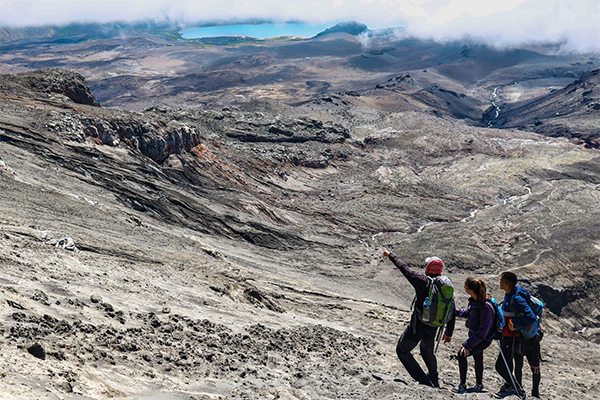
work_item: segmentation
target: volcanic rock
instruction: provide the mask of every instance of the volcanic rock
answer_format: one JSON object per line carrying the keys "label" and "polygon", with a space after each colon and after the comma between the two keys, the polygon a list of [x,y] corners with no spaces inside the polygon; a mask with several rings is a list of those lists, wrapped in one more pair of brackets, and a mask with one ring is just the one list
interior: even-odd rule
{"label": "volcanic rock", "polygon": [[[515,270],[524,286],[545,301],[542,392],[556,398],[594,399],[598,390],[595,366],[600,358],[597,300],[600,276],[597,266],[600,237],[598,191],[600,171],[597,150],[531,132],[480,127],[470,118],[454,119],[460,103],[486,104],[456,84],[445,86],[419,81],[417,72],[409,74],[419,87],[413,91],[402,87],[373,89],[379,83],[400,75],[396,72],[357,89],[358,97],[344,89],[328,96],[332,101],[308,101],[296,106],[263,99],[221,109],[151,107],[139,113],[80,104],[64,98],[49,99],[43,89],[21,93],[0,91],[0,157],[15,174],[0,174],[0,294],[4,299],[0,321],[4,331],[0,391],[16,398],[87,396],[100,399],[120,397],[304,398],[407,399],[422,397],[442,400],[448,394],[412,382],[394,354],[398,336],[410,319],[413,288],[381,254],[383,248],[395,251],[412,268],[421,272],[425,257],[439,255],[457,288],[468,275],[486,279],[490,293],[498,299],[504,294],[496,284],[501,271]],[[452,342],[438,350],[439,375],[445,388],[455,384],[459,370],[454,357],[467,329],[459,323]],[[485,380],[489,389],[503,384],[493,369],[494,354],[487,350]],[[71,237],[79,253],[47,245],[47,239]],[[22,354],[33,343],[41,343],[47,356],[45,363]],[[467,305],[467,294],[457,290],[457,305]],[[577,359],[565,348],[579,348]],[[7,300],[27,307],[14,310]]]}
{"label": "volcanic rock", "polygon": [[27,72],[13,75],[0,75],[0,89],[5,93],[11,93],[15,95],[21,95],[24,93],[33,93],[37,92],[64,96],[75,103],[96,106],[100,106],[92,94],[89,86],[83,76],[76,72],[62,69],[47,69],[49,70]]}
{"label": "volcanic rock", "polygon": [[27,351],[33,356],[42,360],[45,360],[46,356],[46,352],[43,346],[39,343],[35,343],[27,348]]}

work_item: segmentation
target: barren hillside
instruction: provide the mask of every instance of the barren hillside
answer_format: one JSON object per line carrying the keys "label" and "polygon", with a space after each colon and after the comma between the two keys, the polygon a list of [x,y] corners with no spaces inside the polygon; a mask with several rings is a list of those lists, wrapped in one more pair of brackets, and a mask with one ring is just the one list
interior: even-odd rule
{"label": "barren hillside", "polygon": [[[3,330],[0,389],[5,398],[71,398],[194,399],[235,398],[364,399],[465,398],[447,391],[457,380],[456,350],[467,333],[460,323],[452,343],[438,351],[443,390],[423,389],[410,380],[395,356],[395,342],[408,320],[412,289],[380,252],[389,248],[418,270],[426,256],[437,255],[446,261],[448,273],[459,289],[466,275],[484,276],[497,299],[502,294],[496,284],[499,273],[510,268],[546,303],[542,398],[594,399],[598,390],[598,300],[600,240],[599,212],[600,162],[598,151],[556,138],[515,130],[490,129],[418,109],[397,110],[361,103],[317,100],[295,107],[271,100],[256,100],[221,110],[154,108],[139,112],[97,107],[82,76],[60,70],[0,77],[0,269],[0,326]],[[469,394],[467,398],[489,398],[501,381],[493,371],[496,351],[489,349],[485,358],[487,394]],[[378,96],[397,95],[398,88],[381,88]],[[466,306],[466,295],[459,290],[458,303]]]}

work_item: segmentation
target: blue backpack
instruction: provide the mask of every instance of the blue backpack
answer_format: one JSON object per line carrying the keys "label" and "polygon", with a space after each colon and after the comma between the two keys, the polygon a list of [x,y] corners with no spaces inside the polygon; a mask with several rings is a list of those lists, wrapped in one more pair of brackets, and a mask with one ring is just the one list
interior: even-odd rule
{"label": "blue backpack", "polygon": [[505,324],[504,314],[501,305],[492,297],[485,300],[492,304],[494,311],[494,321],[490,330],[489,338],[493,340],[500,340],[502,337]]}
{"label": "blue backpack", "polygon": [[532,323],[528,325],[518,327],[520,333],[524,336],[528,338],[535,337],[538,331],[539,326],[544,308],[544,303],[539,299],[533,296],[528,290],[521,288],[516,295],[511,298],[510,306],[515,315],[520,316],[520,314],[516,312],[516,308],[514,304],[515,300],[514,300],[517,295],[520,296],[527,301],[527,303],[535,315],[537,319]]}

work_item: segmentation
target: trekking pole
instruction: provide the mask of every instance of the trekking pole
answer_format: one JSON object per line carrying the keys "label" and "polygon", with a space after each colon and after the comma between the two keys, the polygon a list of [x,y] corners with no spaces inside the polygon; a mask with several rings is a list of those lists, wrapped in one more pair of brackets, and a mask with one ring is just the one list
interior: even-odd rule
{"label": "trekking pole", "polygon": [[442,338],[444,334],[445,329],[447,322],[448,317],[447,317],[444,324],[439,328],[437,335],[437,342],[436,346],[434,350],[434,354],[436,354],[440,343]]}
{"label": "trekking pole", "polygon": [[513,386],[515,389],[517,396],[521,399],[525,399],[525,395],[521,395],[522,389],[521,385],[517,382],[509,368],[507,361],[503,352],[500,340],[497,340],[498,345],[499,347],[500,353],[504,362],[508,373],[509,373]]}
{"label": "trekking pole", "polygon": [[434,350],[434,354],[437,353],[438,348],[441,341],[441,339],[443,335],[442,333],[445,327],[445,325],[441,327],[440,326],[437,336],[437,342],[436,346]]}

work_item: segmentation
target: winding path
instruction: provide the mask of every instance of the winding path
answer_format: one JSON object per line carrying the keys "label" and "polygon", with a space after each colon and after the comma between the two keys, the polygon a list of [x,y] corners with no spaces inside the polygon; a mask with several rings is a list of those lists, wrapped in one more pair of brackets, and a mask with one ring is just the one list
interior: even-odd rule
{"label": "winding path", "polygon": [[495,107],[495,114],[493,119],[489,121],[488,122],[488,127],[491,127],[492,125],[492,121],[498,118],[501,110],[499,106],[497,104],[495,100],[498,98],[497,91],[499,87],[495,87],[493,92],[492,95],[493,99],[491,102],[492,106]]}

